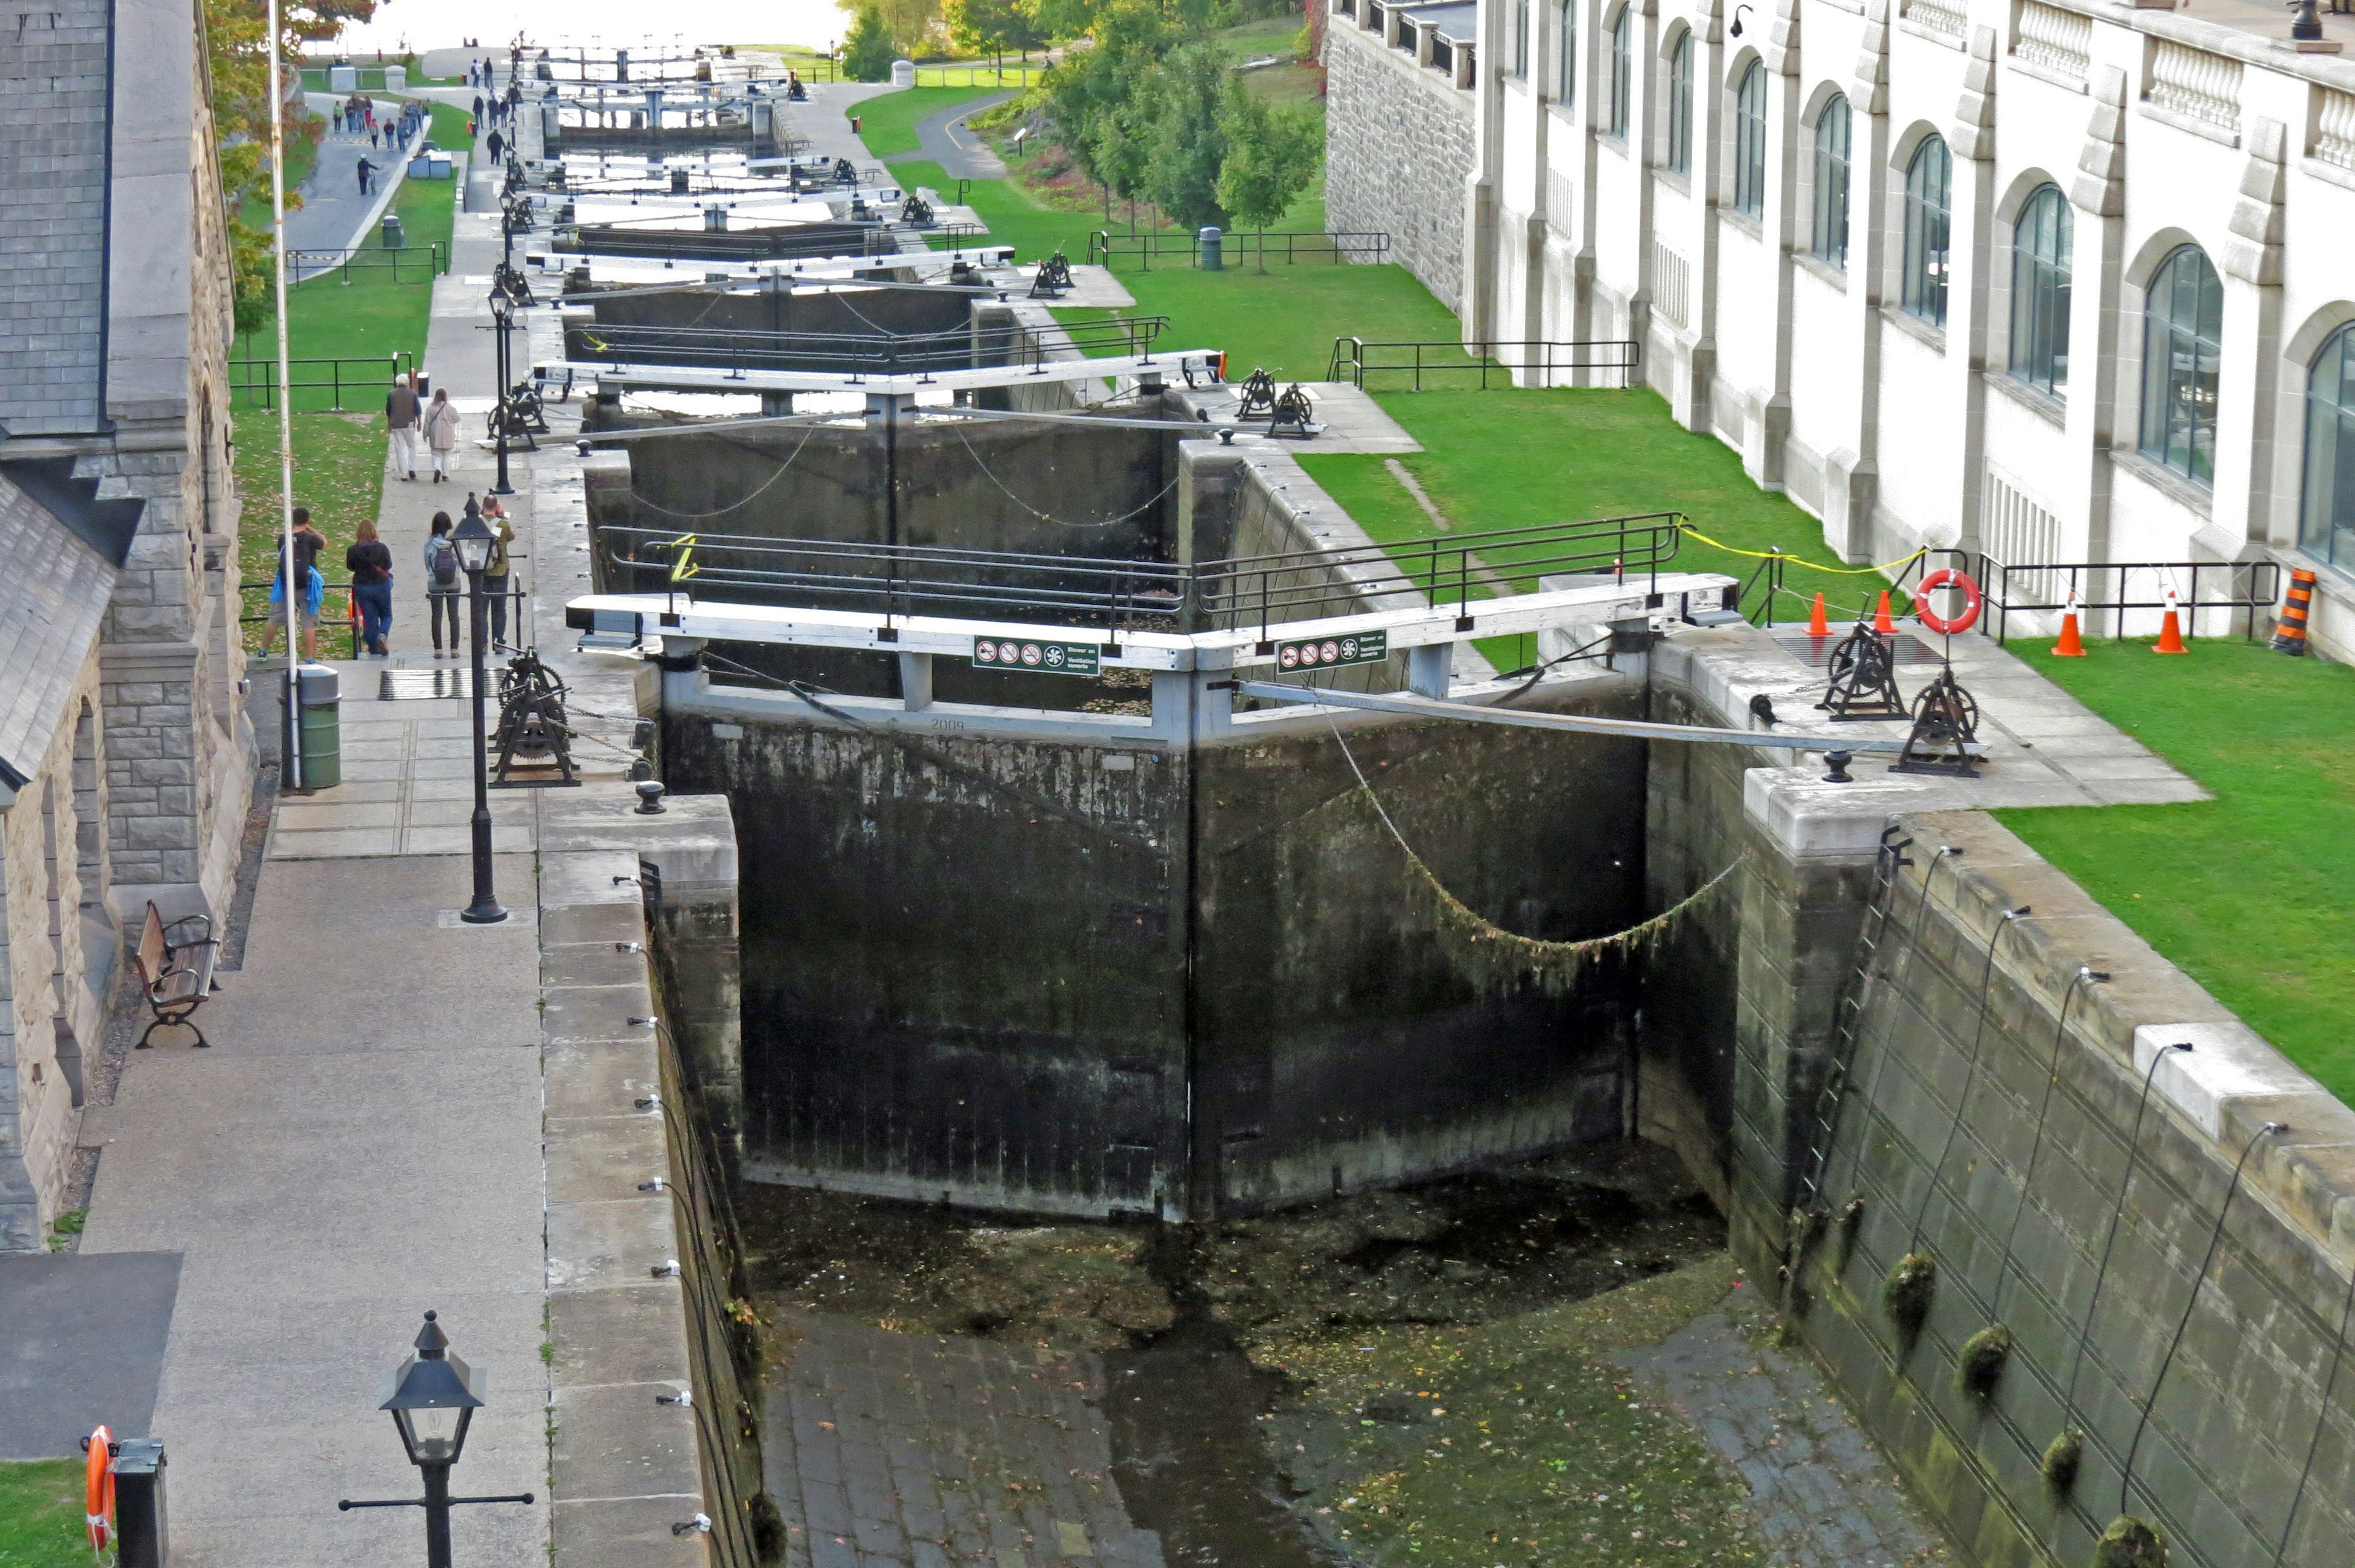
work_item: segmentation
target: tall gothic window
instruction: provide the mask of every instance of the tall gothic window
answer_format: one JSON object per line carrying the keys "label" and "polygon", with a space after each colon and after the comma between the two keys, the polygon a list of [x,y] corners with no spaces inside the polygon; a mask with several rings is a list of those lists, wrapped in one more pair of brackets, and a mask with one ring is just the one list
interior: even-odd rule
{"label": "tall gothic window", "polygon": [[1631,87],[1630,60],[1633,9],[1630,4],[1620,6],[1610,29],[1608,123],[1608,133],[1624,141],[1627,137],[1631,109]]}
{"label": "tall gothic window", "polygon": [[1668,72],[1668,137],[1667,164],[1671,172],[1684,176],[1690,172],[1693,110],[1692,92],[1692,34],[1689,27],[1680,32],[1669,58]]}
{"label": "tall gothic window", "polygon": [[2056,397],[2064,394],[2068,379],[2073,219],[2065,197],[2057,186],[2047,184],[2032,193],[2019,213],[2014,230],[2009,373],[2018,379]]}
{"label": "tall gothic window", "polygon": [[2147,295],[2141,451],[2147,458],[2202,485],[2212,484],[2222,304],[2221,283],[2205,255],[2197,246],[2184,245],[2171,253],[2156,272]]}
{"label": "tall gothic window", "polygon": [[1753,59],[1745,70],[1736,90],[1733,197],[1736,210],[1754,219],[1763,217],[1765,177],[1766,123],[1765,113],[1766,73],[1761,61]]}
{"label": "tall gothic window", "polygon": [[1576,103],[1575,80],[1577,30],[1577,9],[1580,0],[1563,0],[1561,8],[1561,38],[1558,65],[1559,75],[1558,99],[1565,108]]}
{"label": "tall gothic window", "polygon": [[1837,93],[1821,109],[1815,124],[1812,248],[1817,258],[1836,268],[1846,268],[1849,245],[1849,156],[1851,119],[1849,101]]}
{"label": "tall gothic window", "polygon": [[1909,164],[1904,201],[1904,241],[1902,305],[1906,312],[1943,328],[1947,317],[1950,214],[1951,155],[1945,142],[1933,134],[1923,142]]}
{"label": "tall gothic window", "polygon": [[2333,564],[2355,567],[2355,325],[2329,336],[2311,364],[2307,402],[2306,464],[2300,541],[2306,550]]}

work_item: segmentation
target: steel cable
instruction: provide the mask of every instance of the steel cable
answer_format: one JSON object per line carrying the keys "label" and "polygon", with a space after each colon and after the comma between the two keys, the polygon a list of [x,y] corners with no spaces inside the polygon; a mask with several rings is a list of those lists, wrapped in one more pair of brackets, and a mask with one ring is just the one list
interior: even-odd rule
{"label": "steel cable", "polygon": [[1990,1317],[1998,1321],[2018,1229],[2029,1203],[2047,1119],[2058,1075],[2058,1058],[2065,1038],[2067,1013],[2079,987],[2089,981],[2107,980],[2107,974],[2082,965],[2073,976],[2061,1007],[2050,1059],[2046,1082],[2036,1121],[2030,1153],[2022,1172],[2020,1198],[2012,1218],[1999,1262]]}
{"label": "steel cable", "polygon": [[1935,1193],[1943,1169],[1966,1115],[1968,1097],[1976,1083],[1992,979],[1992,965],[2002,936],[2016,920],[2029,915],[2031,907],[2023,905],[2003,911],[1998,925],[1988,941],[1983,966],[1981,993],[1973,1039],[1966,1062],[1966,1074],[1955,1109],[1936,1162],[1933,1165],[1910,1232],[1907,1253],[1917,1252],[1928,1206]]}

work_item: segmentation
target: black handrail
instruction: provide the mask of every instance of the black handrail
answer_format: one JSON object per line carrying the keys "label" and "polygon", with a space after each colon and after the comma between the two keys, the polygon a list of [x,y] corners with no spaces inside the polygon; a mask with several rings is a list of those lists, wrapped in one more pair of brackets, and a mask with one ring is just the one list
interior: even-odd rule
{"label": "black handrail", "polygon": [[[1347,261],[1378,263],[1388,260],[1391,240],[1387,231],[1328,231],[1250,230],[1223,232],[1220,240],[1221,265],[1250,260],[1263,261],[1278,255],[1289,265],[1304,258],[1337,263]],[[1149,270],[1152,259],[1166,255],[1185,255],[1195,267],[1200,266],[1201,244],[1198,232],[1186,230],[1151,230],[1127,236],[1099,229],[1089,235],[1087,261],[1108,263],[1114,256],[1135,256]]]}
{"label": "black handrail", "polygon": [[1600,371],[1619,377],[1619,388],[1632,387],[1642,364],[1640,340],[1477,340],[1373,341],[1352,336],[1337,337],[1327,379],[1365,388],[1369,374],[1412,374],[1413,390],[1423,391],[1426,378],[1476,375],[1480,390],[1489,389],[1492,374],[1509,387],[1516,372],[1546,379],[1566,373]]}
{"label": "black handrail", "polygon": [[[405,349],[389,355],[293,358],[288,363],[295,377],[285,384],[293,391],[330,389],[332,411],[346,411],[340,399],[346,385],[378,398],[389,391],[392,379],[414,372],[416,352]],[[240,396],[260,397],[260,408],[266,412],[276,409],[279,365],[277,359],[246,357],[227,361],[232,408]],[[324,378],[302,376],[302,368],[325,365],[330,368]],[[347,365],[358,368],[352,378],[344,378],[341,368]]]}
{"label": "black handrail", "polygon": [[568,357],[618,364],[719,368],[733,370],[843,369],[880,374],[987,366],[1030,364],[1073,347],[1084,356],[1145,354],[1169,325],[1166,316],[1153,315],[1062,325],[1050,336],[1013,322],[928,333],[882,334],[748,331],[645,325],[574,326],[567,331]]}
{"label": "black handrail", "polygon": [[1379,601],[1401,593],[1466,616],[1475,599],[1538,590],[1548,577],[1583,575],[1650,584],[1678,552],[1686,527],[1683,514],[1666,512],[1520,528],[1332,550],[1305,549],[1185,564],[922,546],[783,539],[615,524],[597,528],[596,582],[602,592],[664,592],[677,583],[700,598],[724,588],[746,591],[745,602],[876,610],[887,614],[923,613],[1166,631],[1273,625],[1384,607]]}
{"label": "black handrail", "polygon": [[[1998,644],[2007,639],[2009,613],[2065,611],[2073,592],[2082,612],[2115,612],[2109,628],[2114,639],[2125,638],[2125,611],[2163,611],[2169,587],[2177,589],[2177,607],[2186,612],[2218,609],[2247,612],[2243,637],[2254,640],[2259,612],[2272,612],[2280,598],[2282,568],[2275,561],[2227,562],[2207,561],[2012,563],[1982,552],[1976,559],[1987,617]],[[2195,635],[2196,616],[2189,616],[2180,630],[2188,636]],[[2203,597],[2203,580],[2212,590]]]}

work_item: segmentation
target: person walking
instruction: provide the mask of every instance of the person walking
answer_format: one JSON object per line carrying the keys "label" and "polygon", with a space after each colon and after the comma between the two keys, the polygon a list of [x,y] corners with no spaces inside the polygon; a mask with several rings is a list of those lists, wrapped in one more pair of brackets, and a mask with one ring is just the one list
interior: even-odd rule
{"label": "person walking", "polygon": [[429,619],[436,659],[442,656],[443,620],[447,619],[451,657],[462,657],[464,652],[460,629],[460,604],[464,584],[456,550],[449,537],[453,524],[445,511],[434,513],[423,553],[429,604]]}
{"label": "person walking", "polygon": [[[509,548],[517,535],[498,498],[494,495],[484,499],[480,514],[494,534],[495,541],[483,580],[492,645],[496,647],[506,645],[511,567]],[[522,632],[518,612],[518,635]]]}
{"label": "person walking", "polygon": [[357,161],[356,167],[359,194],[364,197],[371,195],[371,176],[377,166],[363,154]]}
{"label": "person walking", "polygon": [[408,375],[398,376],[385,405],[390,449],[390,466],[411,482],[416,478],[416,441],[421,412],[420,401]]}
{"label": "person walking", "polygon": [[483,97],[478,91],[474,97],[472,107],[472,117],[476,120],[480,120],[484,113],[485,104]]}
{"label": "person walking", "polygon": [[[326,541],[313,525],[308,508],[298,507],[293,512],[292,550],[295,567],[295,580],[304,585],[296,616],[303,635],[304,657],[316,659],[317,619],[324,598],[325,583],[314,564]],[[266,620],[260,656],[266,660],[284,619],[283,609],[286,600],[285,550],[274,551],[277,566],[268,602],[278,610]]]}
{"label": "person walking", "polygon": [[347,548],[346,556],[353,599],[359,612],[365,655],[389,659],[388,639],[392,612],[392,562],[389,547],[381,542],[375,521],[364,517],[356,525],[354,543]]}
{"label": "person walking", "polygon": [[500,161],[506,144],[501,133],[496,129],[492,129],[487,136],[485,144],[489,158],[495,165]]}
{"label": "person walking", "polygon": [[451,457],[459,433],[460,423],[457,409],[448,400],[446,389],[436,389],[424,415],[423,426],[431,455],[433,484],[447,480]]}

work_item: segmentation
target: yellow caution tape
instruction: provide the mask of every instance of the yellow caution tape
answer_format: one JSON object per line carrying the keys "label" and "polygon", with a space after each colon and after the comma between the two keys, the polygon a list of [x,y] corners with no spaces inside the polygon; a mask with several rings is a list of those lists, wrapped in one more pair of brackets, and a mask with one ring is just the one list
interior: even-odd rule
{"label": "yellow caution tape", "polygon": [[1689,524],[1678,524],[1679,528],[1701,543],[1740,556],[1764,560],[1772,559],[1780,560],[1791,565],[1827,573],[1841,575],[1860,575],[1883,573],[1906,565],[1928,554],[1931,547],[1923,547],[1906,556],[1886,563],[1851,568],[1842,568],[1825,566],[1775,551],[1764,552],[1739,549],[1711,539]]}

